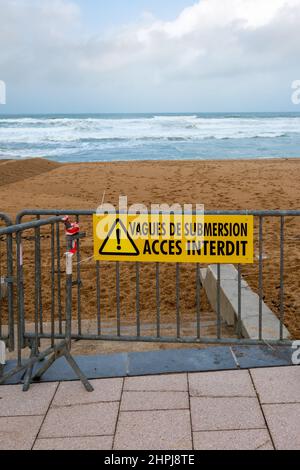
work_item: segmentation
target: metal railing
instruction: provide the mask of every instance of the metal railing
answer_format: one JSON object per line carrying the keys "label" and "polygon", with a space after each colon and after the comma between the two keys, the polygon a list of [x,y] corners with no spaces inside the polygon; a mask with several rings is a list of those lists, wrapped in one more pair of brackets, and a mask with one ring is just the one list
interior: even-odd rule
{"label": "metal railing", "polygon": [[[249,275],[244,266],[237,265],[237,295],[238,303],[236,325],[230,335],[224,335],[224,324],[221,301],[222,287],[222,265],[217,265],[216,296],[216,311],[211,313],[209,321],[205,321],[204,292],[200,271],[202,265],[168,265],[156,263],[151,267],[140,264],[114,263],[95,262],[92,255],[92,220],[93,210],[26,210],[18,214],[15,226],[5,214],[0,214],[5,227],[0,229],[0,265],[7,287],[7,299],[0,299],[0,340],[4,340],[9,349],[17,353],[17,366],[8,376],[25,369],[24,390],[28,389],[33,376],[38,379],[59,356],[64,355],[88,389],[92,389],[70,355],[71,340],[92,340],[181,343],[232,344],[291,344],[284,336],[286,296],[285,277],[294,269],[300,268],[299,264],[291,265],[293,257],[300,260],[299,237],[290,238],[287,234],[287,227],[296,221],[300,223],[300,211],[207,211],[205,215],[253,215],[256,221],[255,228],[257,263],[250,273],[254,282],[253,289],[258,293],[257,314],[257,336],[253,339],[243,336],[242,314],[244,309],[242,291],[243,277]],[[265,276],[265,248],[274,249],[268,245],[270,238],[277,243],[277,259],[268,282],[278,278],[279,283],[276,287],[276,306],[279,323],[278,337],[271,340],[265,337],[263,313],[266,287]],[[77,253],[73,258],[74,272],[65,272],[63,259],[67,246],[62,218],[66,215],[73,216],[87,233],[85,241],[78,240]],[[33,375],[33,368],[38,362],[52,354],[51,358]],[[27,346],[31,351],[30,359],[24,363],[22,353]],[[292,258],[287,258],[286,248],[291,240],[294,252]],[[48,342],[48,348],[40,353],[41,341]],[[125,312],[123,301],[131,299]],[[6,380],[5,376],[0,379],[0,383]],[[269,224],[275,218],[275,225]],[[107,304],[104,312],[104,299]],[[272,295],[268,300],[274,302]],[[127,269],[124,276],[122,269]],[[187,299],[191,304],[186,306]]]}
{"label": "metal railing", "polygon": [[[12,234],[7,234],[0,238],[0,340],[4,341],[10,351],[14,351],[14,326],[13,303],[13,243]],[[0,213],[0,221],[8,228],[12,223],[11,219],[4,213]],[[6,252],[4,262],[2,262],[2,255],[1,257],[2,250]],[[6,331],[4,331],[4,321],[6,324]],[[6,245],[4,250],[3,249],[2,244]]]}
{"label": "metal railing", "polygon": [[[285,219],[295,217],[300,221],[300,211],[206,211],[205,215],[254,215],[256,223],[258,271],[257,276],[258,312],[257,339],[242,338],[242,292],[243,266],[237,265],[238,277],[237,288],[238,304],[237,321],[233,337],[223,337],[222,332],[223,324],[221,308],[222,266],[217,267],[217,291],[215,335],[205,336],[202,326],[201,294],[200,265],[195,265],[193,277],[190,287],[194,289],[195,301],[195,310],[193,314],[193,324],[188,335],[184,332],[187,320],[182,313],[181,278],[186,268],[178,264],[169,268],[175,270],[175,296],[172,301],[173,317],[172,324],[164,326],[163,322],[164,316],[161,312],[163,291],[161,281],[165,276],[164,267],[157,262],[154,267],[155,273],[155,281],[152,285],[155,295],[155,305],[152,305],[152,319],[151,328],[142,313],[142,300],[141,284],[143,276],[141,263],[135,264],[130,287],[130,295],[135,289],[135,313],[131,312],[131,326],[127,326],[122,309],[122,281],[121,270],[124,263],[115,263],[114,299],[111,299],[109,316],[114,318],[110,326],[104,325],[107,315],[103,315],[102,298],[102,290],[105,289],[106,271],[102,276],[103,263],[92,261],[90,269],[93,286],[90,295],[96,299],[92,316],[94,320],[93,327],[84,332],[84,312],[82,306],[82,296],[84,292],[82,266],[85,261],[82,256],[80,241],[78,243],[78,249],[75,260],[76,278],[72,283],[76,293],[76,306],[73,302],[73,323],[71,337],[76,340],[95,340],[182,343],[265,344],[266,340],[271,344],[288,344],[283,335],[285,315],[285,289],[284,280],[285,258]],[[278,261],[279,281],[279,302],[278,311],[279,325],[278,338],[274,339],[265,338],[263,328],[264,282],[264,222],[274,217],[279,223],[279,257]],[[51,313],[52,332],[43,332],[43,311],[40,312],[40,325],[38,337],[53,340],[53,338],[63,338],[62,323],[60,256],[61,239],[62,233],[57,226],[51,233],[51,290],[52,294]],[[95,210],[26,210],[18,214],[16,223],[22,223],[25,217],[36,217],[39,221],[41,217],[70,215],[76,217],[77,222],[82,222],[90,237],[92,233],[91,222]],[[33,333],[24,329],[24,339],[32,339]],[[185,291],[184,296],[191,295],[189,291]],[[56,260],[56,270],[53,268]],[[36,245],[40,244],[37,238]],[[56,310],[56,323],[54,319]]]}
{"label": "metal railing", "polygon": [[[71,343],[72,299],[72,275],[66,274],[66,290],[65,327],[64,335],[59,338],[55,337],[54,329],[51,328],[51,345],[45,350],[40,352],[40,341],[43,336],[43,323],[41,297],[41,265],[43,254],[40,249],[41,228],[45,227],[50,228],[52,236],[51,241],[53,241],[54,233],[54,226],[62,222],[62,217],[50,217],[50,218],[27,222],[21,224],[9,225],[4,228],[0,229],[0,237],[6,236],[10,241],[7,245],[7,257],[10,261],[13,257],[12,235],[15,235],[16,247],[16,265],[17,275],[16,279],[17,309],[17,339],[16,343],[17,362],[15,367],[7,373],[0,375],[0,385],[16,374],[24,371],[24,385],[23,390],[27,391],[32,380],[38,380],[59,357],[64,356],[84,385],[87,391],[92,391],[93,389],[76,363],[70,353]],[[34,230],[34,290],[35,294],[31,301],[34,306],[34,333],[31,335],[26,335],[25,280],[24,282],[24,260],[26,260],[24,250],[24,233]],[[12,330],[8,337],[9,343],[14,331],[13,320],[14,316],[14,312],[12,308],[12,318],[8,317],[9,325],[9,331]],[[23,361],[22,352],[27,347],[31,349],[30,358]],[[36,371],[34,371],[34,366],[48,357],[50,358]],[[52,274],[53,272],[54,253],[52,249],[51,255],[52,263]],[[59,339],[63,339],[59,343],[55,343],[55,339]],[[27,237],[30,242],[32,237]],[[8,266],[12,267],[11,262]],[[54,320],[52,315],[52,324]],[[53,314],[53,306],[51,310]]]}

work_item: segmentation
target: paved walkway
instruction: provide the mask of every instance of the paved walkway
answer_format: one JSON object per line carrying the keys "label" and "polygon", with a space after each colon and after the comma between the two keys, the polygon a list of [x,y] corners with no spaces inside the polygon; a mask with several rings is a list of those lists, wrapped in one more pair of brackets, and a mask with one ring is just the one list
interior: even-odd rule
{"label": "paved walkway", "polygon": [[300,449],[300,367],[284,367],[278,368],[154,376],[93,380],[94,393],[86,393],[79,382],[45,383],[33,385],[28,393],[23,393],[20,386],[0,386],[0,449],[75,449],[134,450],[141,449],[152,450],[183,449]]}

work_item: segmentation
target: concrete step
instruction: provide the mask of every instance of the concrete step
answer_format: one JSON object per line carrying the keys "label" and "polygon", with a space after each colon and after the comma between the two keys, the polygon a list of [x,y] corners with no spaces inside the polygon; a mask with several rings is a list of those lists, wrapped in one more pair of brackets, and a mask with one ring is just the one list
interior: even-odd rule
{"label": "concrete step", "polygon": [[[221,316],[228,326],[236,326],[238,319],[238,272],[234,265],[221,265],[221,287],[220,298]],[[246,281],[242,278],[241,287],[241,321],[242,333],[245,338],[258,339],[259,335],[259,296],[251,289]],[[215,311],[217,311],[217,286],[218,280],[217,269],[217,265],[210,265],[208,268],[200,270],[200,278],[207,295],[209,301]],[[267,305],[263,301],[262,306],[262,327],[263,339],[268,340],[278,340],[280,337],[280,321]],[[283,325],[283,339],[289,339],[290,335],[286,327]]]}

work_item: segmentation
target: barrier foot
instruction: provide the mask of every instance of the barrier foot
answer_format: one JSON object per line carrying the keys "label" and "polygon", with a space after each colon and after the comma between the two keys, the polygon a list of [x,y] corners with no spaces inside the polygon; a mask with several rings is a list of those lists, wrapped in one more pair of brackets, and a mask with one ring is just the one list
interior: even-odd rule
{"label": "barrier foot", "polygon": [[32,378],[33,364],[29,365],[27,369],[24,377],[23,392],[27,392],[29,389],[32,379]]}
{"label": "barrier foot", "polygon": [[39,382],[44,373],[48,370],[59,357],[61,357],[62,354],[58,352],[59,353],[54,353],[35,374],[32,379],[33,382]]}
{"label": "barrier foot", "polygon": [[[0,385],[6,382],[10,378],[20,372],[25,371],[24,380],[23,391],[28,391],[31,383],[34,381],[39,381],[44,373],[49,369],[58,358],[65,356],[68,363],[80,380],[88,392],[92,392],[94,389],[85,376],[70,353],[68,349],[67,344],[64,342],[51,348],[50,348],[36,356],[31,357],[26,364],[16,366],[16,368],[12,370],[8,373],[0,378]],[[52,355],[42,367],[32,377],[32,373],[34,365],[49,356],[51,353]]]}
{"label": "barrier foot", "polygon": [[89,392],[93,392],[95,390],[94,389],[81,370],[70,353],[68,349],[64,350],[64,355],[71,368],[73,369],[75,373],[79,378],[87,391]]}
{"label": "barrier foot", "polygon": [[[23,389],[24,393],[28,391],[32,380],[33,364],[34,363],[30,363],[25,371],[23,375],[22,380],[24,380]],[[36,348],[31,345],[31,350],[30,359],[32,359],[36,354],[35,355]]]}

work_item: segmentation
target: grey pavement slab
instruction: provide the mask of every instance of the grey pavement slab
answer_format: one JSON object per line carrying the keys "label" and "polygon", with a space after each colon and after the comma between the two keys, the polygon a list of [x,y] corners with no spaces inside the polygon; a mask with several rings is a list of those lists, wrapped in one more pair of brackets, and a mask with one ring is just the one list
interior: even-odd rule
{"label": "grey pavement slab", "polygon": [[110,435],[114,434],[118,412],[119,404],[115,403],[103,403],[91,404],[54,408],[50,409],[43,424],[39,437],[45,438],[48,437],[76,437]]}
{"label": "grey pavement slab", "polygon": [[222,371],[216,372],[188,374],[190,396],[208,397],[234,397],[232,396],[257,397],[248,371],[241,371]]}
{"label": "grey pavement slab", "polygon": [[32,450],[111,450],[112,448],[113,436],[95,436],[91,437],[69,438],[37,439]]}
{"label": "grey pavement slab", "polygon": [[[143,352],[113,354],[93,356],[75,356],[77,363],[89,379],[109,378],[189,372],[199,372],[223,370],[239,370],[232,353],[233,350],[241,369],[253,368],[291,365],[291,360],[293,351],[289,348],[285,347],[253,346],[224,346],[212,347],[204,349],[178,349]],[[59,358],[42,378],[41,382],[73,381],[78,379],[64,358]],[[21,384],[22,373],[18,373],[6,383],[11,384]],[[15,361],[9,360],[5,367],[5,374],[17,365]]]}
{"label": "grey pavement slab", "polygon": [[257,392],[258,392],[261,403],[291,403],[296,402],[300,403],[300,367],[293,366],[287,367],[250,370]]}
{"label": "grey pavement slab", "polygon": [[269,404],[263,405],[263,408],[269,429],[275,445],[276,450],[300,450],[300,402],[295,404]]}
{"label": "grey pavement slab", "polygon": [[256,368],[273,367],[288,366],[292,365],[292,353],[294,352],[290,347],[284,346],[264,346],[232,346],[232,349],[236,357],[241,368],[244,369]]}
{"label": "grey pavement slab", "polygon": [[0,417],[0,450],[30,450],[33,445],[37,435],[43,419],[43,416],[24,416],[20,417]]}
{"label": "grey pavement slab", "polygon": [[187,374],[171,374],[169,375],[162,375],[139,377],[131,377],[125,378],[124,387],[124,391],[188,391]]}
{"label": "grey pavement slab", "polygon": [[228,398],[205,398],[191,397],[191,407],[192,425],[193,431],[228,430],[250,429],[259,428],[263,429],[265,425],[264,419],[257,399],[244,397]]}
{"label": "grey pavement slab", "polygon": [[9,416],[42,415],[46,413],[52,400],[58,385],[57,383],[45,383],[41,384],[33,384],[28,393],[24,393],[19,385],[5,385],[0,387],[0,417]]}
{"label": "grey pavement slab", "polygon": [[189,409],[189,397],[187,392],[132,392],[134,391],[126,392],[126,390],[123,394],[121,404],[121,410],[124,411],[156,410],[187,409]]}
{"label": "grey pavement slab", "polygon": [[194,445],[194,450],[274,450],[274,448],[269,434],[266,429],[257,429],[253,430],[223,431],[197,432],[193,433]]}
{"label": "grey pavement slab", "polygon": [[187,349],[156,351],[151,351],[144,353],[128,353],[129,363],[128,375],[134,376],[139,375],[147,375],[172,373],[181,372],[186,372],[235,369],[236,366],[229,347],[216,347],[218,348],[200,349]]}
{"label": "grey pavement slab", "polygon": [[80,382],[61,382],[59,385],[52,404],[53,407],[74,405],[79,404],[85,404],[103,402],[107,402],[120,401],[123,382],[123,378],[115,378],[113,379],[103,379],[91,380],[90,382],[94,389],[93,393],[87,393],[86,391]]}
{"label": "grey pavement slab", "polygon": [[150,411],[128,412],[121,412],[118,423],[114,446],[115,450],[174,450],[188,450],[192,449],[192,445],[190,419],[190,414],[188,410],[170,410],[166,411]]}

